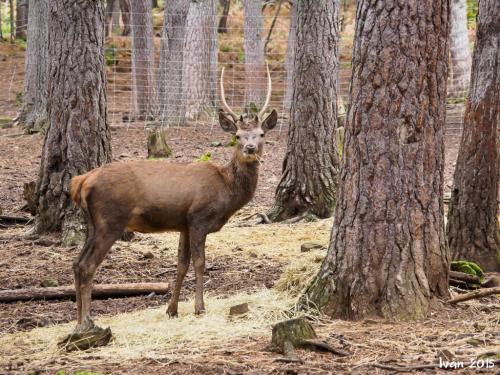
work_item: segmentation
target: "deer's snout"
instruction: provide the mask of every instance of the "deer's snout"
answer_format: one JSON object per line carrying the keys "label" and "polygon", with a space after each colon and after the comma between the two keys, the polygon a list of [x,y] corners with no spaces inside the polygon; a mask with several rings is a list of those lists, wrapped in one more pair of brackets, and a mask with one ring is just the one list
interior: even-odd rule
{"label": "deer's snout", "polygon": [[248,154],[255,154],[256,150],[256,146],[253,144],[246,144],[244,148],[244,152],[246,152]]}

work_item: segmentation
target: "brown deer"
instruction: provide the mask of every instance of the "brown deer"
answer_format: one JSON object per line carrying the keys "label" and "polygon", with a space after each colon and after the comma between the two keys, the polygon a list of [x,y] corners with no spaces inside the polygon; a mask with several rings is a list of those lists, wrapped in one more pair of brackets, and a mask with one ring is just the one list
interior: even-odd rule
{"label": "brown deer", "polygon": [[219,231],[232,215],[251,200],[256,189],[260,159],[263,152],[265,133],[276,126],[277,113],[274,109],[262,123],[259,119],[264,113],[269,103],[271,92],[271,77],[267,68],[268,88],[265,103],[259,114],[253,118],[246,119],[236,115],[226,103],[223,84],[223,69],[220,83],[222,104],[226,112],[219,110],[219,123],[223,130],[236,136],[237,142],[232,160],[226,166],[219,166],[209,163],[174,164],[163,161],[133,161],[107,164],[71,180],[71,198],[84,213],[88,227],[87,237],[83,248],[73,265],[75,281],[77,308],[77,326],[74,332],[83,332],[94,327],[90,314],[92,280],[96,270],[113,244],[125,230],[147,233],[174,231],[180,232],[176,284],[167,311],[169,316],[176,316],[178,311],[178,300],[183,280],[187,272],[191,257],[195,271],[196,288],[195,299],[195,313],[200,315],[205,309],[203,297],[203,277],[205,265],[205,242],[207,234]]}

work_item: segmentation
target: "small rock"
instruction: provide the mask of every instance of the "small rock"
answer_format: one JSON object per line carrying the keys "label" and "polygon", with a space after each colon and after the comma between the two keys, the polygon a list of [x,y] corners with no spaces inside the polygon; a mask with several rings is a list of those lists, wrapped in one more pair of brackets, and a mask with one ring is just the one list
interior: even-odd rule
{"label": "small rock", "polygon": [[315,249],[323,249],[324,247],[324,246],[318,243],[312,242],[306,242],[301,245],[301,252],[308,252]]}
{"label": "small rock", "polygon": [[28,317],[19,319],[16,323],[17,326],[22,329],[30,329],[38,327],[44,327],[50,324],[50,320],[49,319],[45,317],[34,316],[32,317]]}
{"label": "small rock", "polygon": [[241,246],[237,246],[231,251],[243,251],[243,248]]}
{"label": "small rock", "polygon": [[43,246],[45,247],[49,247],[55,244],[54,241],[53,241],[49,239],[45,239],[41,238],[35,241],[34,242],[35,245]]}
{"label": "small rock", "polygon": [[153,253],[150,251],[148,251],[144,253],[143,256],[146,259],[153,259],[155,257]]}
{"label": "small rock", "polygon": [[249,255],[249,257],[253,258],[257,258],[259,256],[254,252],[250,252]]}
{"label": "small rock", "polygon": [[59,286],[59,282],[55,279],[49,278],[45,279],[40,283],[40,286],[45,288],[48,287],[55,287]]}
{"label": "small rock", "polygon": [[230,307],[229,315],[232,316],[240,315],[245,314],[250,311],[249,310],[248,303],[244,303],[240,304]]}
{"label": "small rock", "polygon": [[210,146],[213,147],[220,147],[222,146],[222,142],[218,141],[215,141],[211,142]]}
{"label": "small rock", "polygon": [[488,273],[486,276],[485,280],[482,284],[482,287],[490,288],[492,287],[496,287],[500,286],[500,273]]}

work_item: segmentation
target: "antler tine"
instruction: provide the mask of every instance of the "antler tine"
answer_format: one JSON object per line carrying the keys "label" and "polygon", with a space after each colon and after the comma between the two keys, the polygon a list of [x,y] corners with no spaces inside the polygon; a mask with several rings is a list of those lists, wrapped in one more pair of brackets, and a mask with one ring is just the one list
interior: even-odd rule
{"label": "antler tine", "polygon": [[269,104],[271,97],[272,86],[271,77],[268,64],[266,63],[267,74],[268,80],[268,90],[266,95],[266,99],[264,104],[258,115],[259,118],[264,114]]}
{"label": "antler tine", "polygon": [[235,121],[238,117],[232,109],[230,108],[225,99],[224,85],[223,81],[224,77],[224,70],[225,68],[223,67],[221,72],[220,85],[220,94],[223,108],[224,108],[226,112],[227,112],[232,116]]}

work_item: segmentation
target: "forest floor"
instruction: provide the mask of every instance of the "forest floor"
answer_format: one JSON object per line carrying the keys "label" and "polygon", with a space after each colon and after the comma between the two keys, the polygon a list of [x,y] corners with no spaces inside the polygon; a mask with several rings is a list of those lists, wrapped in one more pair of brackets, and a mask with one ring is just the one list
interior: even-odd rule
{"label": "forest floor", "polygon": [[[270,340],[271,327],[293,303],[294,297],[275,287],[292,266],[296,273],[313,274],[326,252],[324,248],[305,254],[300,252],[301,243],[312,241],[327,247],[332,223],[331,219],[310,223],[245,226],[244,218],[250,214],[264,211],[271,206],[286,146],[286,130],[269,133],[256,197],[219,232],[208,236],[206,284],[208,314],[203,317],[194,317],[192,300],[194,276],[191,270],[183,286],[180,319],[167,319],[164,312],[170,295],[94,300],[93,311],[100,324],[110,326],[116,338],[110,347],[72,354],[57,352],[56,341],[74,326],[75,304],[71,301],[36,301],[0,304],[0,373],[54,373],[60,370],[70,373],[84,369],[102,373],[251,374],[353,373],[362,374],[390,373],[391,371],[373,367],[373,363],[391,366],[438,363],[438,356],[448,350],[458,359],[471,360],[484,353],[500,351],[499,315],[500,305],[494,297],[453,307],[437,301],[428,318],[412,323],[401,322],[391,323],[377,318],[356,322],[318,320],[313,324],[320,336],[353,352],[353,357],[343,358],[321,353],[300,352],[303,363],[285,363],[277,361],[281,356],[263,351]],[[73,278],[70,264],[80,248],[61,246],[57,236],[48,236],[39,241],[24,237],[30,225],[0,229],[0,289],[35,287],[48,278],[62,285],[71,285]],[[168,281],[172,286],[175,274],[177,234],[139,235],[130,242],[118,241],[97,273],[96,283]],[[7,214],[21,214],[23,184],[36,179],[43,141],[41,135],[9,137],[19,131],[15,128],[0,130],[0,205]],[[211,147],[213,141],[227,142],[228,138],[216,124],[196,127],[168,129],[167,134],[175,154],[173,162],[193,161],[209,151],[215,164],[227,162],[232,154],[231,147]],[[120,124],[112,127],[113,156],[116,161],[145,158],[146,133],[142,126]],[[232,304],[249,301],[252,314],[238,321],[227,319],[227,311]],[[449,189],[457,145],[446,145],[446,185]],[[478,369],[461,370],[475,374]],[[142,332],[135,336],[131,329]]]}

